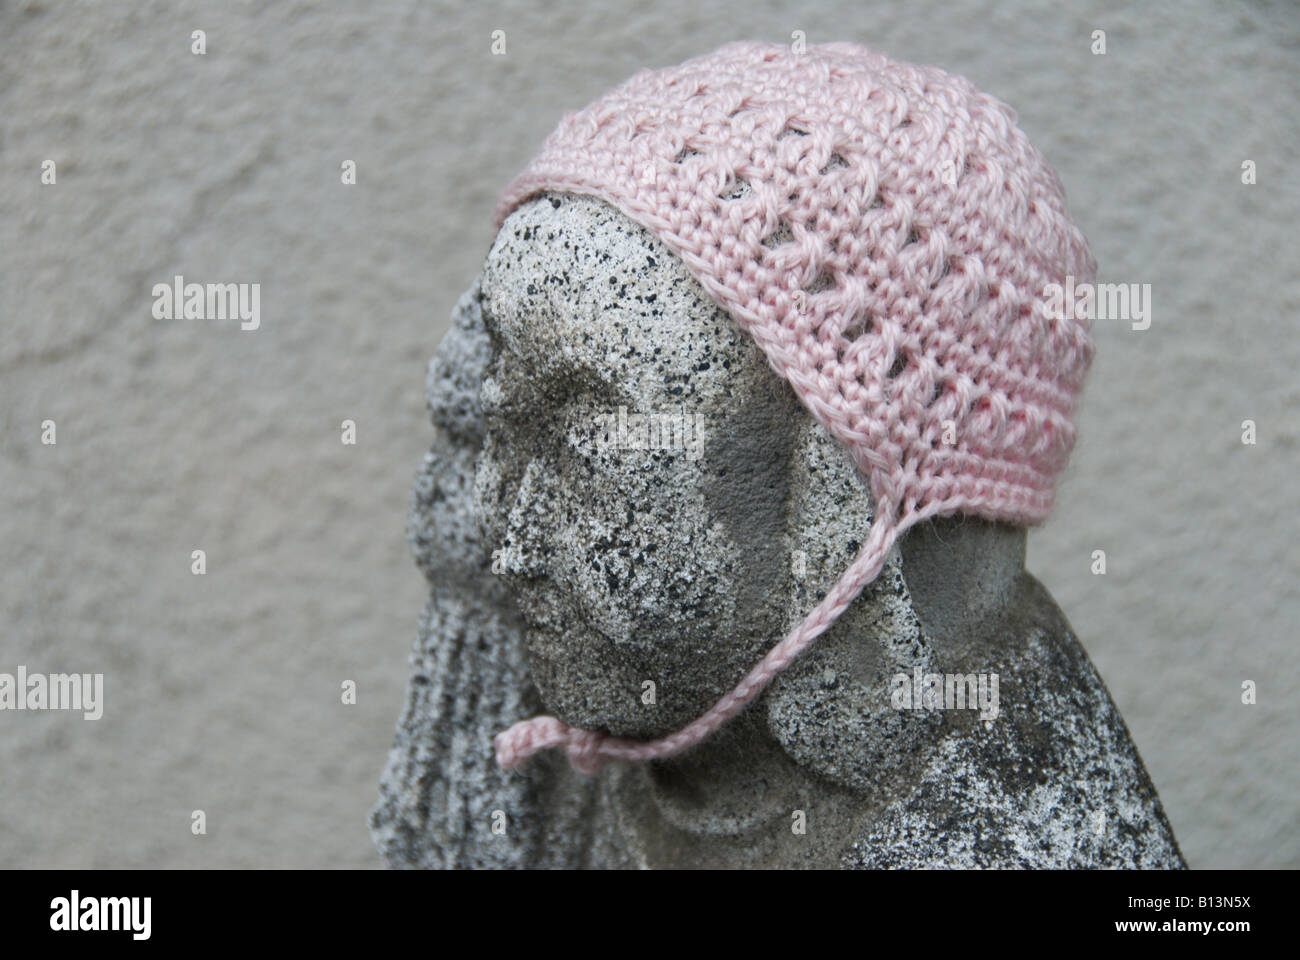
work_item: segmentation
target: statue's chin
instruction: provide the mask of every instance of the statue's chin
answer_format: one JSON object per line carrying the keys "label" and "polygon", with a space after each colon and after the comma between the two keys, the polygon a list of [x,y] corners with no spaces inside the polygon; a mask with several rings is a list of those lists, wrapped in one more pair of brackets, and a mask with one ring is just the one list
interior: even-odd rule
{"label": "statue's chin", "polygon": [[[569,647],[558,650],[554,639],[529,643],[530,676],[547,712],[571,726],[639,740],[651,739],[671,733],[694,718],[695,714],[679,719],[641,701],[646,692],[639,678],[653,674],[648,668],[638,669],[624,662],[594,654],[592,650],[576,651]],[[602,639],[593,643],[594,649],[607,648],[608,642]]]}

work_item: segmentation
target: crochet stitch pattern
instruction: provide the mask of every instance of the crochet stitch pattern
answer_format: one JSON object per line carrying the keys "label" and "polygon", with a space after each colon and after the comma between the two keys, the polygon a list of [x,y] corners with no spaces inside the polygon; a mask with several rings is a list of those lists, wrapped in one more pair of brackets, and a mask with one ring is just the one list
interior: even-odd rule
{"label": "crochet stitch pattern", "polygon": [[677,733],[646,743],[572,728],[551,716],[522,721],[495,737],[498,764],[510,770],[541,749],[564,747],[575,770],[592,775],[608,759],[641,761],[672,756],[701,742],[758,696],[774,677],[810,646],[878,575],[900,534],[932,516],[964,513],[1018,525],[1040,523],[1051,512],[1055,484],[1075,442],[1074,411],[1094,350],[1086,321],[1045,310],[1046,285],[1094,281],[1097,267],[1084,237],[1068,216],[1060,178],[1022,133],[1011,108],[942,69],[897,62],[858,44],[829,43],[797,52],[780,45],[744,41],[668,69],[640,72],[584,109],[567,114],[494,209],[497,228],[518,205],[543,192],[582,194],[604,200],[659,237],[722,308],[751,336],[817,421],[846,448],[873,497],[873,520],[861,552],[818,606],[712,709]]}

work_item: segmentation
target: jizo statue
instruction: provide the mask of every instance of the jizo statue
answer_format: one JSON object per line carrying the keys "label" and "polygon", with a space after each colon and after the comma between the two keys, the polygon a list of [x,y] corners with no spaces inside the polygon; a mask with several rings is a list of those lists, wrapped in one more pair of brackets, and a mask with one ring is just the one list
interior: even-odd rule
{"label": "jizo statue", "polygon": [[413,656],[410,696],[370,825],[384,857],[395,867],[1183,867],[1180,852],[1150,780],[1107,690],[1050,595],[1024,568],[1026,527],[1045,518],[1074,437],[1072,417],[1092,351],[1085,319],[1037,310],[1047,283],[1094,279],[1092,256],[1066,214],[1059,181],[994,101],[960,79],[839,43],[795,52],[774,45],[734,44],[674,69],[642,74],[564,122],[501,200],[498,237],[429,368],[428,395],[437,437],[417,480],[410,535],[432,591]]}

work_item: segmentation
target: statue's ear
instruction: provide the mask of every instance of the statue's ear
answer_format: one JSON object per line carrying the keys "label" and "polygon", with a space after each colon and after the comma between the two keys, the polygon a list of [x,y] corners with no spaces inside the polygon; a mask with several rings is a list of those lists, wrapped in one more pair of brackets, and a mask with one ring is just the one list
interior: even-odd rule
{"label": "statue's ear", "polygon": [[[895,708],[892,695],[896,676],[914,677],[914,667],[929,665],[930,650],[904,581],[899,551],[895,549],[878,577],[811,648],[774,680],[764,699],[769,730],[799,765],[851,788],[874,793],[920,762],[928,751],[918,748],[928,725],[917,714]],[[794,448],[786,531],[791,555],[786,626],[788,632],[813,610],[856,557],[871,525],[871,496],[844,449],[811,417]]]}

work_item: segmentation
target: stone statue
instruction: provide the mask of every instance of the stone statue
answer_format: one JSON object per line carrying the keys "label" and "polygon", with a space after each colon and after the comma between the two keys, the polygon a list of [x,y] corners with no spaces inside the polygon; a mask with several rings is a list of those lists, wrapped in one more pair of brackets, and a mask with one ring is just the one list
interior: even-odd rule
{"label": "stone statue", "polygon": [[428,397],[437,436],[416,483],[409,535],[431,591],[414,650],[408,701],[370,821],[376,844],[393,867],[862,867],[1184,867],[1177,843],[1126,727],[1100,678],[1048,592],[1024,570],[1025,530],[971,517],[931,519],[905,532],[880,575],[816,643],[714,737],[682,755],[645,764],[610,763],[593,778],[574,773],[561,752],[538,754],[517,772],[497,769],[492,737],[516,721],[547,711],[569,724],[635,739],[660,737],[703,713],[815,605],[855,556],[873,513],[872,497],[843,449],[807,411],[759,350],[657,237],[599,199],[547,192],[510,214],[429,369]]}

